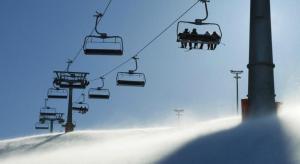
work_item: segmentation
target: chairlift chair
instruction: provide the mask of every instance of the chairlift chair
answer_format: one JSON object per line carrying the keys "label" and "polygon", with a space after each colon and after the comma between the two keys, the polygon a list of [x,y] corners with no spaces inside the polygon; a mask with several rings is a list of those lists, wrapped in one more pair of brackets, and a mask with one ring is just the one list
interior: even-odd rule
{"label": "chairlift chair", "polygon": [[119,72],[117,75],[117,85],[120,86],[131,86],[140,87],[144,87],[146,82],[145,75],[142,73],[137,73],[129,71],[130,72]]}
{"label": "chairlift chair", "polygon": [[72,108],[72,110],[79,112],[80,114],[84,114],[88,112],[89,108],[89,106],[86,102],[85,104],[85,95],[84,93],[80,95],[82,96],[82,101],[77,102],[73,103]]}
{"label": "chairlift chair", "polygon": [[118,87],[119,86],[127,86],[140,87],[144,87],[146,83],[146,78],[144,73],[138,73],[136,72],[138,68],[137,62],[138,58],[137,57],[133,57],[133,58],[135,61],[135,68],[134,70],[130,70],[127,72],[118,72],[117,75],[116,79]]}
{"label": "chairlift chair", "polygon": [[87,113],[89,109],[89,105],[87,103],[81,102],[75,102],[77,103],[73,103],[73,105],[72,110],[76,111],[82,114],[83,114]]}
{"label": "chairlift chair", "polygon": [[83,47],[84,53],[87,55],[112,55],[119,56],[123,54],[123,41],[122,37],[118,36],[108,36],[107,34],[103,33],[99,34],[101,35],[89,35],[85,37],[85,39]]}
{"label": "chairlift chair", "polygon": [[[201,2],[205,4],[205,6],[206,14],[204,18],[197,19],[194,21],[179,21],[177,24],[177,32],[176,30],[177,36],[177,42],[185,43],[185,44],[189,43],[200,44],[215,45],[215,46],[220,44],[221,43],[222,35],[222,31],[220,25],[216,23],[207,23],[205,22],[208,17],[208,10],[207,3],[211,1],[209,0],[200,0]],[[188,27],[191,26],[197,30],[197,28],[202,27],[207,27],[211,26],[212,28],[213,26],[217,29],[213,31],[216,32],[217,35],[211,36],[213,35],[205,35],[205,32],[207,31],[211,33],[212,33],[212,31],[206,30],[202,32],[200,34],[198,29],[198,35],[189,34],[182,32],[184,33],[180,32],[184,30],[182,29],[188,29],[190,33],[192,30],[193,29]],[[215,50],[213,49],[215,48],[211,49],[209,50]],[[199,48],[202,49],[202,48],[203,47]],[[184,28],[181,27],[183,26]]]}
{"label": "chairlift chair", "polygon": [[56,108],[51,108],[53,107],[48,106],[47,101],[48,103],[48,99],[46,97],[44,104],[44,105],[40,110],[39,116],[40,120],[43,120],[44,121],[49,119],[55,116],[57,112],[56,113]]}
{"label": "chairlift chair", "polygon": [[99,87],[97,88],[93,88],[89,89],[89,98],[92,99],[108,99],[110,98],[110,94],[109,89],[103,89]]}
{"label": "chairlift chair", "polygon": [[66,89],[54,88],[50,88],[49,90],[48,88],[47,96],[48,98],[57,99],[67,99],[68,95],[68,93]]}
{"label": "chairlift chair", "polygon": [[109,99],[110,97],[110,93],[109,89],[103,89],[104,85],[104,79],[105,78],[101,77],[102,85],[100,87],[94,88],[90,88],[88,94],[89,98],[92,99]]}
{"label": "chairlift chair", "polygon": [[103,15],[102,14],[97,12],[96,16],[95,14],[96,19],[95,28],[96,35],[90,35],[86,36],[84,41],[83,48],[85,54],[88,55],[116,55],[118,56],[123,55],[123,40],[121,36],[111,36],[106,33],[102,33],[98,31],[97,27],[99,24]]}
{"label": "chairlift chair", "polygon": [[39,122],[38,121],[35,125],[35,129],[40,130],[48,130],[49,128],[49,124],[43,124]]}
{"label": "chairlift chair", "polygon": [[[205,23],[198,19],[197,18],[194,22],[184,21],[179,21],[177,25],[177,42],[187,42],[203,44],[213,44],[218,45],[221,43],[222,37],[222,31],[220,25],[216,23]],[[216,38],[211,35],[208,36],[204,34],[207,31],[211,33],[212,33],[212,31],[206,30],[200,33],[198,30],[198,35],[194,35],[190,34],[186,35],[180,32],[180,29],[189,29],[187,25],[187,24],[194,25],[195,30],[196,29],[200,27],[209,26],[213,26],[217,28],[217,31],[213,31],[220,37]],[[181,27],[184,26],[184,28]]]}

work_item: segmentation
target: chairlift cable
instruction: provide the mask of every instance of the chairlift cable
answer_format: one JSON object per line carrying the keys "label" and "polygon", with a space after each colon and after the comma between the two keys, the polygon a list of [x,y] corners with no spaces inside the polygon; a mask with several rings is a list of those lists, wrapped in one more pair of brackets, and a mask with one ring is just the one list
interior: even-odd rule
{"label": "chairlift cable", "polygon": [[107,76],[124,65],[136,57],[141,53],[154,42],[159,38],[175,24],[184,16],[193,8],[200,2],[201,2],[201,0],[197,0],[197,2],[195,3],[184,12],[177,18],[173,21],[156,36],[151,40],[149,42],[130,58],[126,60],[118,65],[114,67],[109,71],[101,76],[95,79],[89,81],[92,82],[98,80],[102,77],[104,77],[103,78]]}
{"label": "chairlift cable", "polygon": [[[66,70],[69,71],[69,69],[71,66],[77,59],[81,53],[83,49],[82,46],[80,48],[72,59],[68,59],[72,62],[69,64],[68,65]],[[97,24],[101,21],[103,17],[106,13],[112,1],[113,0],[109,0],[109,1],[106,6],[106,7],[103,12],[102,15],[98,21]],[[95,32],[95,28],[93,28],[89,34],[91,35]]]}

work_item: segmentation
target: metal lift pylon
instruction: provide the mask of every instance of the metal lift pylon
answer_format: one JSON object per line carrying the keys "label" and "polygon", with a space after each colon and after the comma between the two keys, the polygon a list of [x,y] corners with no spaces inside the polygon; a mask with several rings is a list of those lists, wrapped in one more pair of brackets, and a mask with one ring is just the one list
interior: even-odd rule
{"label": "metal lift pylon", "polygon": [[60,71],[54,71],[54,72],[56,76],[54,79],[53,84],[55,87],[64,88],[68,89],[69,94],[68,101],[68,107],[67,120],[65,125],[65,132],[72,132],[74,129],[75,125],[73,122],[73,97],[73,89],[84,89],[89,85],[89,81],[87,79],[87,75],[90,73],[82,72],[78,72]]}

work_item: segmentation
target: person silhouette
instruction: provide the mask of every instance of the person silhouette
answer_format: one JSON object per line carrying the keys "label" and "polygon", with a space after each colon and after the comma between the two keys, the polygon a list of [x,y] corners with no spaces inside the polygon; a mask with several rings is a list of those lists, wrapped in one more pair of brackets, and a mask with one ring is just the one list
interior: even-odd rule
{"label": "person silhouette", "polygon": [[187,47],[188,39],[188,38],[190,34],[189,30],[187,28],[182,32],[184,33],[179,33],[178,35],[179,39],[181,42],[181,48],[186,48]]}
{"label": "person silhouette", "polygon": [[203,46],[206,41],[207,44],[207,49],[209,50],[211,48],[211,44],[210,43],[209,44],[211,35],[207,30],[203,36],[203,41],[200,46],[200,49],[203,49]]}
{"label": "person silhouette", "polygon": [[[191,38],[189,44],[190,49],[195,48],[197,48],[198,44],[197,42],[198,38],[198,35],[197,30],[198,29],[194,28],[191,33]],[[194,46],[192,46],[192,44],[194,41]]]}
{"label": "person silhouette", "polygon": [[214,44],[212,44],[211,50],[215,50],[220,41],[221,38],[216,32],[215,30],[212,35],[211,34],[212,40]]}

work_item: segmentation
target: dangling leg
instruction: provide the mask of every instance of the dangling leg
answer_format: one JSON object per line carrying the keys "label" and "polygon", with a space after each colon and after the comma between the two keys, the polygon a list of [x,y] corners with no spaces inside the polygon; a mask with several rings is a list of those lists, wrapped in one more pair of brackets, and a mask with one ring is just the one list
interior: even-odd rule
{"label": "dangling leg", "polygon": [[218,44],[214,44],[214,51],[216,49],[217,45]]}
{"label": "dangling leg", "polygon": [[195,50],[198,46],[198,43],[194,43],[194,48]]}
{"label": "dangling leg", "polygon": [[181,47],[179,48],[184,48],[185,46],[184,47],[184,43],[185,42],[181,41]]}
{"label": "dangling leg", "polygon": [[204,45],[202,42],[199,49],[203,49],[203,45]]}
{"label": "dangling leg", "polygon": [[211,44],[210,46],[210,50],[213,50],[214,44]]}
{"label": "dangling leg", "polygon": [[184,48],[187,48],[187,42],[185,40],[184,44]]}
{"label": "dangling leg", "polygon": [[208,43],[207,46],[207,50],[210,50],[211,46],[212,45]]}

